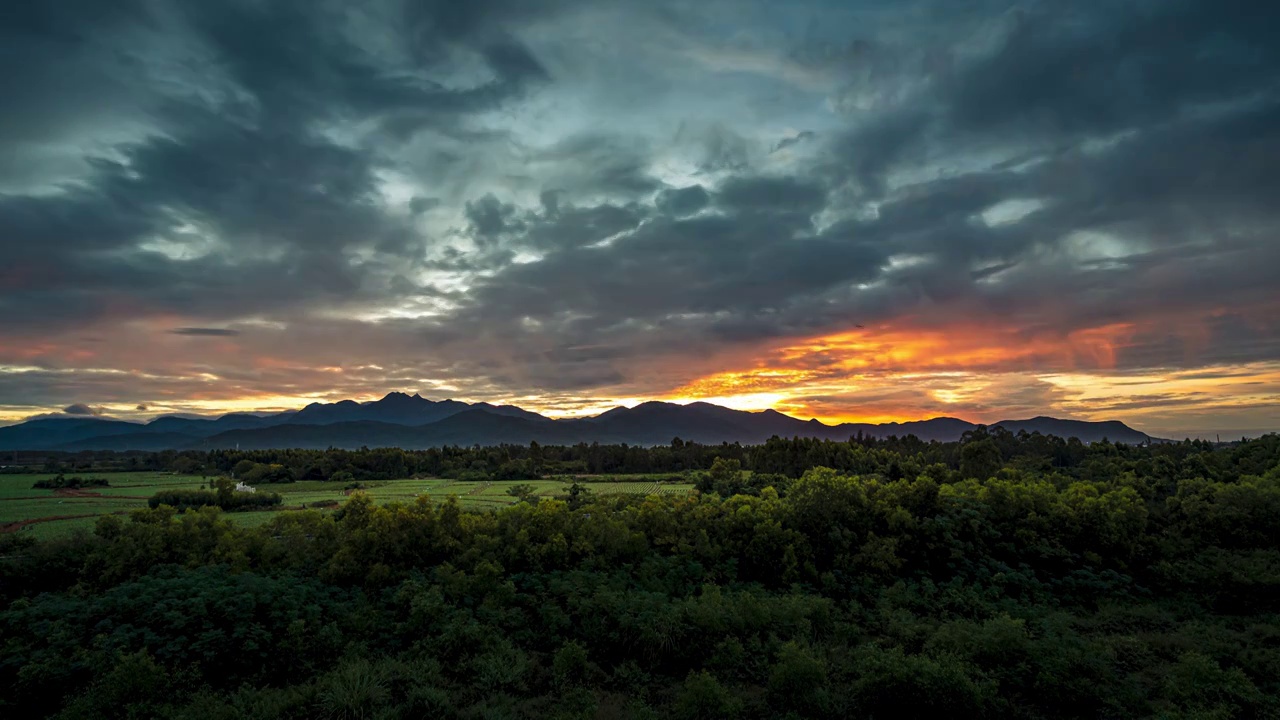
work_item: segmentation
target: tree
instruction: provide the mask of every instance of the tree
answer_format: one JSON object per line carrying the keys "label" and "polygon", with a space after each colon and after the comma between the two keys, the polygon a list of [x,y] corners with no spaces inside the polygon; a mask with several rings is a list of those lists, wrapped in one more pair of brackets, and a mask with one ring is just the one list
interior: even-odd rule
{"label": "tree", "polygon": [[717,681],[710,673],[703,671],[698,673],[690,673],[679,692],[675,703],[676,717],[682,720],[712,720],[735,717],[740,714],[742,706],[740,701]]}
{"label": "tree", "polygon": [[993,476],[1000,467],[1002,460],[1000,450],[993,439],[988,436],[964,444],[961,449],[961,456],[960,469],[963,477],[984,480]]}
{"label": "tree", "polygon": [[586,678],[588,667],[588,656],[585,648],[576,642],[570,641],[562,646],[553,656],[553,672],[557,686],[563,689],[582,683]]}
{"label": "tree", "polygon": [[826,692],[827,672],[825,664],[804,651],[794,641],[784,645],[770,675],[768,687],[771,704],[783,710],[794,710],[807,713],[818,713],[824,709],[828,701]]}
{"label": "tree", "polygon": [[536,490],[532,484],[523,483],[508,488],[507,495],[517,498],[519,502],[529,503],[533,503],[537,501],[537,495]]}
{"label": "tree", "polygon": [[570,509],[576,509],[583,506],[589,501],[591,492],[586,486],[575,481],[570,486],[568,490],[568,504]]}

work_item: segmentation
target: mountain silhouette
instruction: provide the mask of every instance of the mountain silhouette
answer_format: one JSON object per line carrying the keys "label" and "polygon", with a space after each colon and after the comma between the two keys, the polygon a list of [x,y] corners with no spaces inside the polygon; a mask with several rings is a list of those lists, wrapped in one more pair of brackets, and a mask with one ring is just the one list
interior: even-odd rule
{"label": "mountain silhouette", "polygon": [[[925,441],[955,441],[978,425],[960,419],[945,417],[903,423],[827,425],[816,420],[801,420],[773,410],[746,412],[699,401],[683,405],[657,401],[613,409],[594,417],[554,420],[514,406],[427,399],[395,391],[374,402],[313,403],[299,410],[264,416],[238,413],[212,418],[164,416],[145,423],[78,417],[38,419],[0,429],[0,450],[111,450],[319,448],[397,447],[415,449],[453,445],[620,443],[662,446],[675,438],[707,444],[730,443],[759,444],[774,436],[845,440],[858,435],[878,438],[913,435]],[[1106,439],[1135,445],[1154,439],[1118,421],[1092,422],[1041,417],[993,423],[1015,433],[1024,431],[1094,442]]]}
{"label": "mountain silhouette", "polygon": [[533,420],[548,420],[542,416],[513,406],[496,406],[486,403],[470,404],[450,399],[435,402],[424,398],[417,394],[411,395],[399,392],[391,392],[379,400],[367,403],[346,400],[331,404],[314,403],[284,419],[291,424],[327,425],[336,423],[368,421],[404,425],[423,425],[474,409],[480,409],[495,415],[522,417]]}

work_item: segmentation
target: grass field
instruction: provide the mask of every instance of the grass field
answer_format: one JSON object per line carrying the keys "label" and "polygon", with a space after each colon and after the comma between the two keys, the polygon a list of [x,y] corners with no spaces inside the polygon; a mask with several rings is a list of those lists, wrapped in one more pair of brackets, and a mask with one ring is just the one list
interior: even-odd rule
{"label": "grass field", "polygon": [[[78,493],[32,488],[35,481],[55,477],[51,474],[24,474],[0,475],[0,533],[8,524],[32,521],[11,531],[29,533],[38,538],[56,537],[80,529],[91,529],[99,516],[112,513],[121,514],[147,506],[147,499],[160,489],[195,489],[208,485],[208,478],[153,472],[124,472],[120,473],[71,473],[86,477],[104,477],[110,482],[110,487],[86,488]],[[454,495],[468,509],[497,509],[517,501],[507,492],[516,485],[530,485],[539,497],[548,497],[565,494],[572,482],[581,482],[592,494],[683,494],[692,490],[692,484],[668,482],[671,474],[641,475],[585,475],[524,481],[495,481],[463,482],[447,479],[405,479],[365,482],[365,491],[378,503],[413,500],[422,494],[439,501]],[[266,522],[277,513],[297,510],[319,502],[346,501],[345,482],[303,481],[294,483],[262,485],[260,490],[276,492],[283,496],[283,505],[280,510],[232,513],[226,515],[239,525],[250,526]]]}

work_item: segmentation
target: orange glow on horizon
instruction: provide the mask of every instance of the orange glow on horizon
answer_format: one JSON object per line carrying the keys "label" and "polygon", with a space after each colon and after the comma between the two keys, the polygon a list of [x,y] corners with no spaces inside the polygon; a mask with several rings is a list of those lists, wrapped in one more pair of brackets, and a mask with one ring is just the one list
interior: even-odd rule
{"label": "orange glow on horizon", "polygon": [[[1119,419],[1142,429],[1166,427],[1211,428],[1215,414],[1231,413],[1239,427],[1280,427],[1280,361],[1233,366],[1196,366],[1191,362],[1212,339],[1211,316],[1108,324],[1065,333],[1007,325],[920,326],[917,318],[902,318],[893,323],[739,349],[736,356],[702,358],[702,367],[723,368],[696,374],[673,358],[654,358],[645,380],[573,393],[535,392],[519,395],[502,393],[502,388],[447,379],[387,379],[395,372],[367,362],[342,366],[343,356],[292,359],[278,348],[262,353],[237,349],[238,366],[182,354],[172,348],[197,347],[203,354],[237,347],[237,339],[203,338],[196,342],[160,336],[159,345],[127,344],[114,356],[60,341],[0,348],[0,372],[47,372],[91,376],[130,376],[151,385],[137,397],[76,399],[120,418],[139,419],[174,413],[274,412],[299,409],[312,402],[372,401],[392,390],[421,391],[424,397],[515,405],[555,418],[583,417],[653,399],[684,404],[701,401],[747,411],[773,409],[801,419],[815,418],[828,424],[905,422],[947,415],[975,422],[990,422],[1030,413],[1089,419]],[[1189,354],[1188,368],[1133,368],[1126,349],[1181,339]],[[0,406],[0,421],[14,422],[39,413],[60,412],[62,407]],[[155,355],[143,366],[137,347]],[[44,359],[61,361],[40,368]]]}
{"label": "orange glow on horizon", "polygon": [[805,403],[803,397],[817,395],[850,395],[923,379],[951,378],[947,387],[932,389],[929,396],[940,406],[964,402],[989,385],[992,374],[1033,371],[1039,367],[1056,366],[1097,371],[1115,367],[1117,349],[1124,347],[1137,332],[1132,324],[1120,323],[1063,334],[1037,334],[993,327],[967,327],[942,330],[893,330],[865,329],[815,337],[780,347],[750,368],[717,372],[686,383],[661,398],[678,402],[702,400],[740,407],[732,401],[739,396],[775,397],[775,409],[805,418],[816,417],[825,422],[900,422],[923,419],[918,408],[865,405],[834,412]]}

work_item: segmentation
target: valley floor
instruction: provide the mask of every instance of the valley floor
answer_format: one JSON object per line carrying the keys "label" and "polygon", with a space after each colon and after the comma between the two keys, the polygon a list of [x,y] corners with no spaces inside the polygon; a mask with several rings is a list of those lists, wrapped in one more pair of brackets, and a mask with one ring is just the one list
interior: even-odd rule
{"label": "valley floor", "polygon": [[[160,472],[87,472],[67,474],[105,478],[110,486],[70,490],[32,489],[36,481],[54,478],[55,474],[0,474],[0,532],[19,532],[43,539],[64,536],[77,529],[91,530],[101,515],[126,515],[131,511],[147,507],[148,498],[159,490],[207,488],[211,478]],[[536,497],[552,497],[566,494],[572,481],[583,482],[594,494],[682,494],[691,491],[694,485],[653,479],[648,474],[575,476],[538,480],[494,481],[461,481],[442,478],[363,481],[364,489],[376,503],[411,501],[423,494],[437,501],[456,496],[465,509],[493,509],[512,505],[519,500],[508,493],[513,486],[530,485]],[[278,509],[228,513],[226,517],[238,525],[247,527],[263,524],[278,514],[312,508],[321,508],[346,499],[350,493],[344,482],[300,481],[296,482],[258,485],[260,490],[280,493],[285,500]]]}

